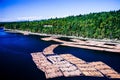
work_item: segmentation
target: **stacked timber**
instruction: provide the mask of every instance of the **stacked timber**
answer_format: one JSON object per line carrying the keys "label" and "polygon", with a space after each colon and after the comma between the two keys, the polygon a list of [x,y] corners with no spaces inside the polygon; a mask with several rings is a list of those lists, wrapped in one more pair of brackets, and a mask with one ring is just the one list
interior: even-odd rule
{"label": "stacked timber", "polygon": [[105,76],[109,78],[120,78],[120,74],[110,67],[104,63],[99,61],[100,62],[92,62],[88,63],[85,61],[74,56],[70,54],[53,55],[49,55],[45,56],[42,52],[38,52],[30,54],[32,55],[32,58],[38,68],[44,72],[47,79],[49,78],[53,78],[63,76],[67,77],[74,76],[88,76],[99,77],[103,77]]}
{"label": "stacked timber", "polygon": [[33,59],[33,60],[39,69],[43,71],[44,72],[45,72],[46,79],[47,78],[52,78],[56,77],[63,76],[63,75],[59,68],[55,67],[52,63],[50,63],[47,59],[42,53],[38,52],[39,53],[33,53],[31,54]]}
{"label": "stacked timber", "polygon": [[79,64],[76,65],[85,76],[90,76],[99,77],[103,77],[103,75],[92,66],[86,63],[87,64],[81,64],[83,65]]}
{"label": "stacked timber", "polygon": [[50,41],[54,39],[59,38],[60,37],[55,36],[51,36],[51,37],[40,38],[45,41]]}
{"label": "stacked timber", "polygon": [[49,56],[47,57],[56,67],[60,69],[65,77],[76,76],[80,76],[81,74],[81,73],[76,66],[64,59],[58,55],[52,55],[54,56]]}
{"label": "stacked timber", "polygon": [[57,44],[53,44],[55,45],[51,45],[47,47],[43,50],[43,53],[46,55],[50,54],[54,54],[53,50],[58,46],[60,45]]}
{"label": "stacked timber", "polygon": [[120,74],[118,73],[113,69],[104,63],[100,61],[98,62],[94,62],[88,63],[93,66],[103,74],[107,77],[112,78],[120,78]]}
{"label": "stacked timber", "polygon": [[73,54],[61,54],[60,56],[70,62],[74,64],[82,64],[87,63],[85,61],[72,55]]}
{"label": "stacked timber", "polygon": [[74,41],[74,44],[86,44],[86,41],[85,41],[78,39],[71,39],[69,40]]}
{"label": "stacked timber", "polygon": [[[116,46],[106,45],[105,42],[96,41],[90,40],[85,41],[87,40],[74,39],[70,39],[74,42],[61,40],[56,37],[45,37],[47,38],[42,38],[42,40],[49,41],[51,40],[54,41],[62,43],[62,44],[59,45],[74,47],[82,48],[94,50],[106,51],[111,52],[116,52],[120,53],[120,44],[119,43],[117,44],[114,45]],[[112,44],[111,42],[110,44]]]}
{"label": "stacked timber", "polygon": [[77,67],[82,73],[83,74],[86,76],[90,76],[103,77],[103,75],[92,66],[87,63],[83,60],[76,57],[70,54],[61,54],[63,55],[59,55],[68,61],[72,63],[77,66]]}
{"label": "stacked timber", "polygon": [[40,38],[45,41],[48,41],[52,40],[52,37],[47,37],[43,38]]}
{"label": "stacked timber", "polygon": [[49,78],[53,78],[63,76],[63,75],[59,68],[58,68],[52,64],[53,65],[46,66],[45,74],[47,79]]}
{"label": "stacked timber", "polygon": [[25,35],[29,35],[29,32],[26,31],[22,33]]}
{"label": "stacked timber", "polygon": [[38,53],[34,53],[30,54],[32,55],[32,58],[35,63],[40,70],[45,71],[45,67],[51,64],[52,63],[48,62],[47,58],[40,52],[36,52]]}

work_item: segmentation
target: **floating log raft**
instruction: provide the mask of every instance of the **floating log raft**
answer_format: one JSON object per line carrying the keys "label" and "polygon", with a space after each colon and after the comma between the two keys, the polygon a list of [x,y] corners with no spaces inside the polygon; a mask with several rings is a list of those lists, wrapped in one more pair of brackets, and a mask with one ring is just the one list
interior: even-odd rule
{"label": "floating log raft", "polygon": [[49,41],[53,39],[53,37],[47,37],[43,38],[40,38],[45,41]]}
{"label": "floating log raft", "polygon": [[85,61],[74,56],[70,54],[60,54],[61,57],[74,64],[82,64],[87,63]]}
{"label": "floating log raft", "polygon": [[51,45],[44,49],[43,52],[45,55],[52,54],[54,54],[53,50],[58,46],[60,45],[56,44],[53,44],[55,45]]}
{"label": "floating log raft", "polygon": [[111,46],[110,44],[113,44],[113,43],[109,43],[109,45],[107,45],[106,46],[106,42],[95,41],[87,40],[83,41],[85,40],[75,39],[70,39],[74,42],[61,40],[60,39],[52,37],[45,37],[47,38],[42,38],[42,40],[48,41],[52,41],[50,40],[54,41],[63,43],[59,45],[74,47],[81,48],[82,48],[94,50],[106,51],[111,52],[115,52],[120,53],[120,44],[119,43],[115,44],[115,42],[114,45],[115,46]]}
{"label": "floating log raft", "polygon": [[45,74],[47,79],[49,78],[53,78],[63,76],[63,75],[59,68],[58,68],[52,64],[53,65],[50,65],[46,66]]}
{"label": "floating log raft", "polygon": [[33,59],[33,60],[39,69],[43,71],[44,73],[45,71],[45,75],[47,79],[49,78],[60,77],[58,76],[63,76],[63,75],[59,68],[55,67],[52,63],[51,64],[43,54],[39,52],[40,53],[33,53],[31,54]]}
{"label": "floating log raft", "polygon": [[88,63],[83,60],[76,57],[70,54],[61,54],[63,55],[59,55],[68,61],[70,61],[72,63],[77,66],[77,67],[82,73],[83,74],[86,76],[97,76],[95,77],[99,76],[97,77],[103,77],[103,75],[92,66],[88,64]]}
{"label": "floating log raft", "polygon": [[22,33],[25,35],[29,35],[29,32],[26,31]]}
{"label": "floating log raft", "polygon": [[63,76],[67,77],[76,76],[87,76],[102,77],[107,76],[105,77],[112,78],[119,78],[120,80],[120,74],[113,69],[109,66],[104,63],[99,61],[97,62],[89,62],[89,63],[72,55],[70,54],[64,54],[56,55],[58,54],[47,55],[47,56],[41,52],[38,52],[30,54],[32,55],[33,60],[38,68],[44,72],[45,72],[45,75],[47,79],[49,78],[53,78]]}
{"label": "floating log raft", "polygon": [[55,36],[51,36],[51,37],[40,38],[45,41],[50,41],[54,39],[59,38],[60,37]]}
{"label": "floating log raft", "polygon": [[93,66],[99,71],[107,77],[112,78],[120,78],[120,74],[118,73],[113,69],[104,63],[100,61],[98,62],[94,62],[88,63]]}
{"label": "floating log raft", "polygon": [[80,76],[81,74],[81,73],[76,66],[69,62],[64,59],[58,55],[52,55],[54,56],[49,56],[47,57],[55,66],[61,70],[65,77],[76,76]]}

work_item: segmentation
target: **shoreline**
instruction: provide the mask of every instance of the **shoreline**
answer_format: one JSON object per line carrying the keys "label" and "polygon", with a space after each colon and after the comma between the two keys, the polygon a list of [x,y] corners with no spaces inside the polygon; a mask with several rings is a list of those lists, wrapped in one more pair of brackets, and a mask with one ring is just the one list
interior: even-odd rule
{"label": "shoreline", "polygon": [[88,41],[84,41],[77,39],[71,39],[73,42],[61,40],[57,38],[53,37],[44,37],[46,38],[42,38],[42,40],[47,41],[52,41],[50,40],[62,43],[59,45],[66,46],[73,47],[87,49],[93,50],[104,51],[111,52],[120,53],[120,44],[110,45],[109,45],[105,42],[91,41],[92,40]]}
{"label": "shoreline", "polygon": [[49,34],[41,33],[37,33],[28,31],[18,30],[9,29],[3,29],[8,31],[7,32],[17,33],[21,33],[25,35],[30,35],[28,34],[32,35],[30,34],[34,35],[47,36],[51,36],[60,37],[71,38],[75,39],[88,40],[101,42],[105,42],[118,43],[120,44],[120,40],[112,39],[108,39],[104,38],[106,39],[102,39],[88,38],[81,37],[71,36],[61,35],[57,34],[59,35],[53,34]]}
{"label": "shoreline", "polygon": [[[18,30],[6,29],[4,29],[9,31],[7,32],[18,33],[22,33],[24,35],[31,35],[32,34],[33,35],[46,36],[45,38],[42,38],[42,40],[47,41],[52,41],[50,40],[54,41],[63,43],[59,45],[65,46],[74,47],[86,49],[95,50],[102,51],[113,52],[120,53],[120,41],[118,40],[119,41],[107,40],[101,39],[103,40],[97,39],[84,38],[78,37],[80,38],[76,37],[70,36],[57,35],[47,34],[35,33],[26,31]],[[70,38],[71,41],[68,41],[57,39],[61,37]]]}

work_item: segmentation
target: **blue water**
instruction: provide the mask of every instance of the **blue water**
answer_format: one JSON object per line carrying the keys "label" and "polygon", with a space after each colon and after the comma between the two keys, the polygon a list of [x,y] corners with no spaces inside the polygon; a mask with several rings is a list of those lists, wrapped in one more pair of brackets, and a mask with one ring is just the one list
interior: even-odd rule
{"label": "blue water", "polygon": [[[45,36],[26,35],[26,36],[21,34],[15,33],[9,33],[2,30],[0,30],[0,80],[45,80],[45,76],[43,72],[38,69],[32,60],[30,53],[35,52],[41,51],[46,47],[52,44],[56,44],[56,42],[46,42],[41,40],[40,38]],[[70,53],[77,57],[78,57],[88,62],[97,61],[101,61],[107,64],[120,73],[120,54],[116,53],[105,52],[89,50],[85,49],[76,48],[60,46],[53,51],[58,54],[66,53]],[[75,77],[67,78],[63,77],[57,78],[54,79],[63,80],[80,80],[78,79],[85,80],[105,80],[109,78],[101,78],[91,77],[87,77],[81,76],[83,77]],[[1,79],[2,78],[4,79]]]}

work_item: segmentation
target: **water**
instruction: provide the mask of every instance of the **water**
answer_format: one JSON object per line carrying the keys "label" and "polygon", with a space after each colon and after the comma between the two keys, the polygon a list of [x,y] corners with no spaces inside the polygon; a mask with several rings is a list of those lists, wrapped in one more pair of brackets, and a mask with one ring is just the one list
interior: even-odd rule
{"label": "water", "polygon": [[61,46],[57,48],[53,51],[58,54],[64,53],[62,54],[67,53],[68,53],[72,54],[77,57],[86,61],[86,62],[101,61],[105,63],[110,66],[118,72],[120,73],[120,62],[119,64],[120,60],[120,54],[116,53],[107,52],[97,51],[85,49],[75,48],[69,47],[65,47]]}
{"label": "water", "polygon": [[[40,40],[41,37],[45,37],[44,36],[26,35],[26,36],[21,34],[15,33],[11,33],[5,32],[2,30],[0,30],[0,80],[7,80],[5,79],[12,80],[45,80],[45,77],[43,72],[38,69],[32,60],[30,53],[35,52],[40,52],[46,47],[52,44],[56,44],[56,42],[47,42]],[[97,61],[101,61],[107,64],[120,73],[120,54],[113,53],[107,52],[96,51],[84,49],[68,47],[66,47],[60,46],[53,51],[58,54],[66,53],[70,53],[77,57],[78,57],[88,62]],[[63,79],[71,80],[75,79],[75,80],[79,79],[86,80],[105,80],[108,78],[101,78],[91,77],[87,77],[81,76],[83,77],[75,77],[67,78],[63,77],[57,78],[54,79],[65,80]],[[4,79],[1,79],[2,78]]]}

